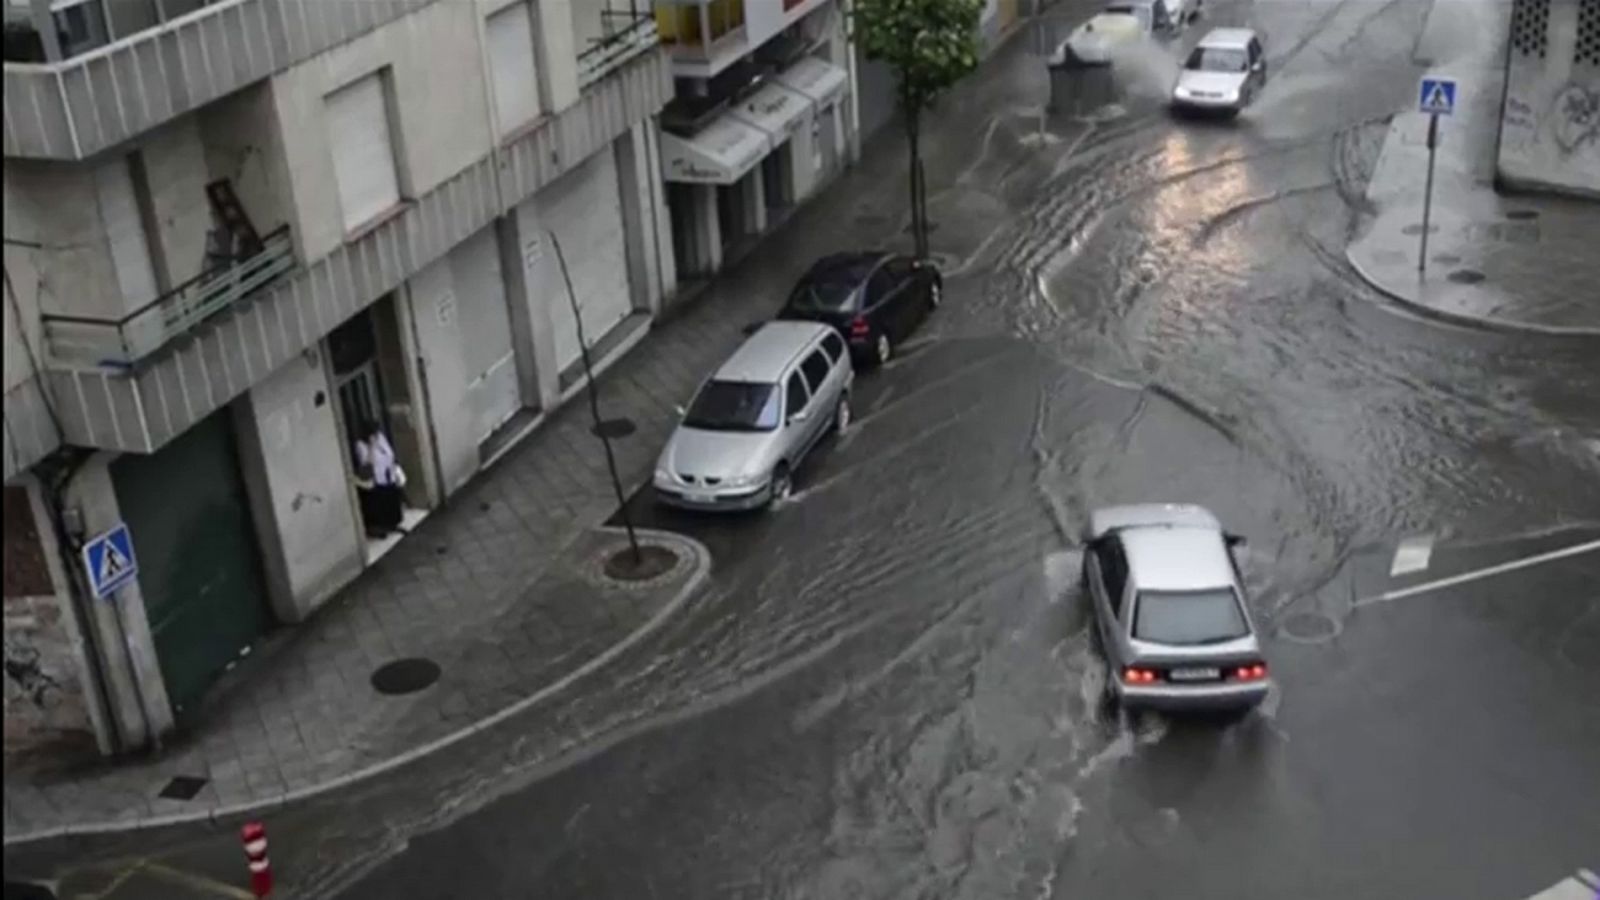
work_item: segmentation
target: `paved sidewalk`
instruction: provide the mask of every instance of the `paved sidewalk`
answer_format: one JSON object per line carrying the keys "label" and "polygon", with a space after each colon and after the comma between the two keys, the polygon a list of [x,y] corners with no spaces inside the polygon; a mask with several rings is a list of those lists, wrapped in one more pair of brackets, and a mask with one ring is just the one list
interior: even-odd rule
{"label": "paved sidewalk", "polygon": [[[86,772],[31,777],[8,768],[5,781],[5,842],[58,834],[127,829],[229,814],[326,789],[424,747],[525,699],[570,672],[628,629],[581,619],[582,611],[550,600],[547,577],[576,536],[605,521],[617,506],[582,397],[554,411],[538,429],[459,493],[308,622],[278,634],[215,690],[194,729],[163,755]],[[694,298],[683,300],[631,351],[598,379],[603,416],[629,418],[638,431],[616,443],[618,468],[626,485],[643,484],[675,419],[674,406],[687,400],[702,378],[742,340],[746,325],[772,316],[795,279],[820,254],[864,247],[905,248],[905,137],[891,124],[870,141],[860,162]],[[1013,40],[945,100],[939,125],[931,126],[926,162],[930,188],[937,193],[965,180],[985,146],[985,132],[970,125],[1028,98],[1043,102],[1043,69],[1022,40]],[[398,698],[377,696],[368,680],[379,665],[412,655],[430,657],[445,668],[445,678],[424,693]],[[934,250],[948,257],[967,257],[999,222],[975,212],[934,234]],[[156,797],[170,778],[182,775],[207,779],[197,796],[187,802]],[[587,646],[561,657],[555,648],[577,643],[587,634]],[[618,622],[636,625],[646,611],[636,609]]]}
{"label": "paved sidewalk", "polygon": [[[1394,118],[1367,191],[1375,213],[1364,234],[1347,249],[1350,264],[1374,287],[1420,313],[1459,321],[1550,333],[1600,333],[1600,254],[1595,253],[1595,236],[1600,230],[1600,203],[1551,197],[1502,197],[1493,190],[1500,99],[1504,77],[1499,57],[1507,30],[1508,5],[1494,2],[1437,3],[1418,51],[1436,61],[1430,73],[1456,77],[1461,90],[1455,115],[1441,119],[1426,274],[1418,271],[1427,163],[1427,117],[1407,110]],[[1477,21],[1463,26],[1462,17]]]}

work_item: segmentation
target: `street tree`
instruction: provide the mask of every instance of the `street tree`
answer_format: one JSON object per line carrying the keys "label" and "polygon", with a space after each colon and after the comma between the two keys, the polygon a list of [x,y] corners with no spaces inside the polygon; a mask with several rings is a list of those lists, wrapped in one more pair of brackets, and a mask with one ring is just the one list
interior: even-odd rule
{"label": "street tree", "polygon": [[922,115],[949,88],[977,66],[979,25],[984,0],[856,0],[852,13],[853,39],[868,59],[884,63],[894,71],[897,79],[897,97],[907,134],[910,167],[909,186],[913,237],[919,259],[928,256],[926,193],[920,143]]}

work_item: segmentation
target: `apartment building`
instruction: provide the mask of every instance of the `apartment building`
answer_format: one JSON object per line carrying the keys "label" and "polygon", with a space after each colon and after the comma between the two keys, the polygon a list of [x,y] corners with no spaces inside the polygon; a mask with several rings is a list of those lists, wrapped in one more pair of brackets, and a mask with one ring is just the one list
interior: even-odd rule
{"label": "apartment building", "polygon": [[[4,386],[6,750],[80,743],[107,752],[141,745],[191,712],[214,680],[272,624],[300,622],[384,554],[397,538],[368,539],[357,498],[353,439],[368,420],[386,429],[405,472],[405,521],[420,520],[581,387],[579,327],[602,365],[640,339],[677,284],[658,118],[673,94],[673,64],[650,10],[611,0],[7,0],[4,74]],[[103,601],[82,564],[84,544],[125,523],[139,564],[137,578]],[[577,311],[563,283],[561,259],[570,273]]]}
{"label": "apartment building", "polygon": [[858,153],[852,53],[843,0],[657,0],[654,17],[661,42],[669,48],[676,93],[661,114],[663,176],[674,241],[675,269],[683,279],[708,278],[728,259],[772,231],[793,209],[839,173]]}

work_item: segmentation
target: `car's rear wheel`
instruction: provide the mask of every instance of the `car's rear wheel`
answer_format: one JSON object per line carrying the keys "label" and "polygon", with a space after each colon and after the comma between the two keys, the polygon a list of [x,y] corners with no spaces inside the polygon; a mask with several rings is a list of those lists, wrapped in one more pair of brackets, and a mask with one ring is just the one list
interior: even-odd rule
{"label": "car's rear wheel", "polygon": [[792,493],[792,477],[788,463],[780,463],[775,469],[772,476],[769,489],[769,505],[788,499]]}
{"label": "car's rear wheel", "polygon": [[874,345],[874,357],[877,364],[881,366],[889,362],[892,357],[893,351],[893,346],[887,334],[880,333]]}

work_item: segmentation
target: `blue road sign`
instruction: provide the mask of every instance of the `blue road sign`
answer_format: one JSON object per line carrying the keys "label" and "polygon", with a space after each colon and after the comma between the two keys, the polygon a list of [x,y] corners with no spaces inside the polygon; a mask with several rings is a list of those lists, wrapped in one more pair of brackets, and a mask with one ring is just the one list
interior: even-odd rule
{"label": "blue road sign", "polygon": [[87,542],[82,549],[82,556],[90,586],[97,600],[109,597],[113,592],[134,580],[137,574],[137,564],[129,532],[124,523],[119,523],[111,529]]}
{"label": "blue road sign", "polygon": [[1457,92],[1457,83],[1454,79],[1430,76],[1421,79],[1419,93],[1419,111],[1425,114],[1452,115],[1456,104]]}

